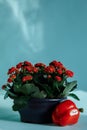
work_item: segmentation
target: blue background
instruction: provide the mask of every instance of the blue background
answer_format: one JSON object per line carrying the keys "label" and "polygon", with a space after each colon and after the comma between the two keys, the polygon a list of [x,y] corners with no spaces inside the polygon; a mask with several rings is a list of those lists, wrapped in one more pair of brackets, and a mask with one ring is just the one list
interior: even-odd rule
{"label": "blue background", "polygon": [[14,0],[0,0],[0,86],[2,86],[2,84],[6,83],[7,77],[7,73],[8,69],[12,66],[15,66],[18,62],[22,61],[27,60],[33,63],[39,62],[43,62],[47,64],[51,61],[54,60],[58,60],[62,62],[67,68],[73,71],[74,71],[75,75],[72,80],[75,79],[78,81],[78,89],[87,91],[87,57],[86,59],[87,53],[87,0]]}

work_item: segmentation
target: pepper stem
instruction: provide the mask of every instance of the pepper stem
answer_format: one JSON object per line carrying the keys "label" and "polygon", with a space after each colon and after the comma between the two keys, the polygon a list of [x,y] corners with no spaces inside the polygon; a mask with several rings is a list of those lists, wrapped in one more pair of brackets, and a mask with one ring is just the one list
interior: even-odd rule
{"label": "pepper stem", "polygon": [[80,112],[84,112],[84,109],[83,108],[79,108],[79,110]]}

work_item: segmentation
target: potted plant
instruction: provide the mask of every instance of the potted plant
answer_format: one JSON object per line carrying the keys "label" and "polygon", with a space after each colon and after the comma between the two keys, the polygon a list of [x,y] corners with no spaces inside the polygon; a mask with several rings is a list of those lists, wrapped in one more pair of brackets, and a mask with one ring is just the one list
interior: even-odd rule
{"label": "potted plant", "polygon": [[[67,98],[67,96],[71,96],[76,99],[79,100],[79,99],[72,91],[77,88],[77,81],[68,81],[69,76],[70,77],[73,77],[74,73],[70,70],[66,69],[62,63],[58,61],[54,60],[55,61],[50,62],[48,66],[43,63],[37,63],[33,65],[31,62],[26,61],[18,63],[15,67],[11,67],[8,71],[8,76],[7,83],[1,87],[6,91],[4,98],[10,97],[13,101],[13,105],[12,107],[14,111],[19,111],[21,118],[21,120],[25,122],[40,123],[48,123],[52,122],[51,115],[52,112],[54,108],[58,103]],[[29,112],[26,111],[29,110]]]}

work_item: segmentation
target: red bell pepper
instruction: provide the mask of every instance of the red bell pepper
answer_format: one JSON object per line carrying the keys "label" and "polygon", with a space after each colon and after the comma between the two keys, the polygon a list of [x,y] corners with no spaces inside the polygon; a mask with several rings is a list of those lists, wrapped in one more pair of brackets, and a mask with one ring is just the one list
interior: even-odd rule
{"label": "red bell pepper", "polygon": [[64,101],[57,105],[52,114],[52,119],[53,123],[54,123],[60,126],[63,126],[75,124],[77,123],[80,115],[80,110],[79,110],[74,102],[70,100],[64,100]]}

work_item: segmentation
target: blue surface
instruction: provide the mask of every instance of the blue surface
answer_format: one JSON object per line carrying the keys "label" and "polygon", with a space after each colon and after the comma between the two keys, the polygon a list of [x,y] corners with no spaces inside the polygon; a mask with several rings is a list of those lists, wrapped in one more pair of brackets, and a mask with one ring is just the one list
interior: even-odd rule
{"label": "blue surface", "polygon": [[25,130],[23,129],[28,130],[32,130],[36,129],[41,130],[74,130],[72,129],[77,130],[86,130],[87,128],[87,116],[85,117],[86,116],[82,117],[81,117],[78,123],[74,125],[70,126],[62,127],[51,125],[44,125],[32,124],[24,123],[18,122],[20,123],[16,122],[14,122],[10,121],[12,122],[6,121],[4,121],[0,120],[0,130],[16,130],[14,129]]}

